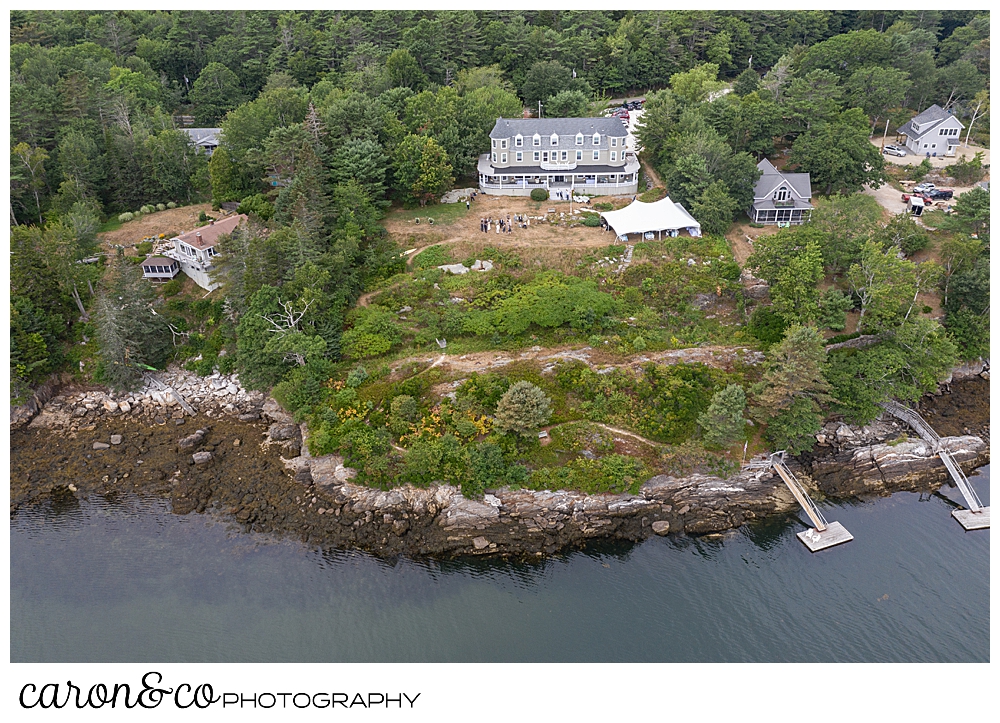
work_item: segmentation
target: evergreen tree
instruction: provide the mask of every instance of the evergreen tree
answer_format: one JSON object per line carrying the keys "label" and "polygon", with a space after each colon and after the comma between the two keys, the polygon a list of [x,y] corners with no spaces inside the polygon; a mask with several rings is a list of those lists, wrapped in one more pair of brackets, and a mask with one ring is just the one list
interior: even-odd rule
{"label": "evergreen tree", "polygon": [[96,321],[98,333],[99,378],[114,389],[122,390],[133,389],[138,385],[147,366],[158,366],[164,363],[170,348],[170,333],[166,320],[153,309],[155,295],[148,281],[143,278],[139,267],[119,262],[113,267],[107,281],[107,290],[98,297],[96,308]]}
{"label": "evergreen tree", "polygon": [[498,402],[494,421],[494,425],[502,431],[515,433],[524,436],[530,436],[549,421],[551,414],[551,402],[539,387],[527,381],[519,381],[510,386]]}
{"label": "evergreen tree", "polygon": [[815,328],[795,325],[787,329],[781,343],[773,347],[765,364],[762,380],[753,389],[754,406],[753,415],[759,420],[768,423],[767,438],[777,448],[783,448],[791,454],[796,454],[812,447],[814,434],[819,430],[822,420],[820,404],[833,401],[829,393],[831,387],[824,375],[826,356],[823,338]]}
{"label": "evergreen tree", "polygon": [[742,386],[735,384],[730,384],[723,389],[715,393],[707,410],[699,417],[698,422],[702,429],[705,441],[710,444],[718,446],[726,446],[742,438],[745,433],[746,425],[743,415],[746,405],[746,395]]}

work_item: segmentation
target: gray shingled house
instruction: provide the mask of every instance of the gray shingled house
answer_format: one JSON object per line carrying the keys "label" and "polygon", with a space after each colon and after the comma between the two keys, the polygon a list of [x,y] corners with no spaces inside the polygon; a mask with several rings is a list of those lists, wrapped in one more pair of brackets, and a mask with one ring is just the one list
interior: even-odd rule
{"label": "gray shingled house", "polygon": [[954,156],[964,125],[951,113],[934,104],[897,129],[897,133],[908,150],[920,156]]}
{"label": "gray shingled house", "polygon": [[182,130],[189,135],[194,146],[201,149],[210,157],[219,144],[219,135],[221,132],[221,128],[182,128]]}
{"label": "gray shingled house", "polygon": [[534,188],[572,190],[577,193],[595,195],[633,195],[637,192],[639,163],[633,152],[626,150],[626,130],[620,118],[594,118],[498,119],[490,134],[491,146],[490,153],[481,155],[478,163],[479,188],[488,195],[529,195]]}
{"label": "gray shingled house", "polygon": [[810,202],[811,196],[811,186],[809,173],[793,173],[780,171],[765,158],[756,167],[763,172],[754,189],[754,201],[752,207],[746,212],[753,222],[764,224],[801,224],[809,220],[813,206]]}

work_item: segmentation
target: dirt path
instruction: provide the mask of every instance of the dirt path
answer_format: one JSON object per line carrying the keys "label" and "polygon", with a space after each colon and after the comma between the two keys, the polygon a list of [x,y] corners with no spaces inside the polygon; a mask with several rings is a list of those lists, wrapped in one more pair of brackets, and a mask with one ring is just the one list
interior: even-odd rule
{"label": "dirt path", "polygon": [[[632,355],[624,359],[587,346],[567,346],[560,348],[548,348],[534,347],[518,354],[499,352],[478,352],[455,356],[446,354],[440,355],[428,369],[442,365],[452,372],[463,373],[484,372],[503,367],[517,361],[534,361],[554,363],[570,359],[580,361],[597,371],[614,368],[636,367],[650,362],[664,364],[691,363],[703,363],[714,368],[727,369],[738,361],[754,364],[763,360],[762,354],[743,347],[731,346],[707,346]],[[427,362],[431,360],[426,356],[413,356],[393,362],[394,370],[414,362]]]}

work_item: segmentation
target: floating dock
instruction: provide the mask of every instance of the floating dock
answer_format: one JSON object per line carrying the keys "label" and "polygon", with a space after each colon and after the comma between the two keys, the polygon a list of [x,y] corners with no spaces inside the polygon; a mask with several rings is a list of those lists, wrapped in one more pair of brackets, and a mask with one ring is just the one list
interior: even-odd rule
{"label": "floating dock", "polygon": [[779,452],[770,455],[770,463],[777,472],[793,495],[815,526],[796,535],[812,553],[854,540],[853,536],[838,522],[827,522],[816,504],[808,495],[805,489],[783,462],[784,452]]}
{"label": "floating dock", "polygon": [[953,453],[941,448],[941,438],[916,411],[893,401],[887,401],[881,405],[888,413],[905,422],[916,431],[920,437],[930,444],[948,471],[955,484],[965,499],[968,509],[952,511],[952,515],[967,531],[990,528],[990,508],[983,506],[975,491],[958,462],[952,457]]}
{"label": "floating dock", "polygon": [[846,530],[840,523],[835,521],[827,525],[825,530],[821,531],[813,528],[797,533],[798,537],[812,553],[854,540],[853,535]]}

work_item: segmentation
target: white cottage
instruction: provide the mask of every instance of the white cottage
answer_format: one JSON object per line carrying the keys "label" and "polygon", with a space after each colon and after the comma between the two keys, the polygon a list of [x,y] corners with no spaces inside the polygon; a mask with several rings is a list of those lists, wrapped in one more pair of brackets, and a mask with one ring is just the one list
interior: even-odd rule
{"label": "white cottage", "polygon": [[[214,258],[217,254],[215,247],[221,236],[231,233],[248,218],[243,213],[212,222],[207,225],[172,238],[174,248],[163,252],[163,255],[177,262],[180,270],[190,277],[201,287],[210,291],[220,286],[217,282],[213,282],[210,275]],[[172,270],[175,276],[176,270]]]}
{"label": "white cottage", "polygon": [[920,156],[954,156],[964,125],[950,112],[934,104],[896,130],[908,151]]}

